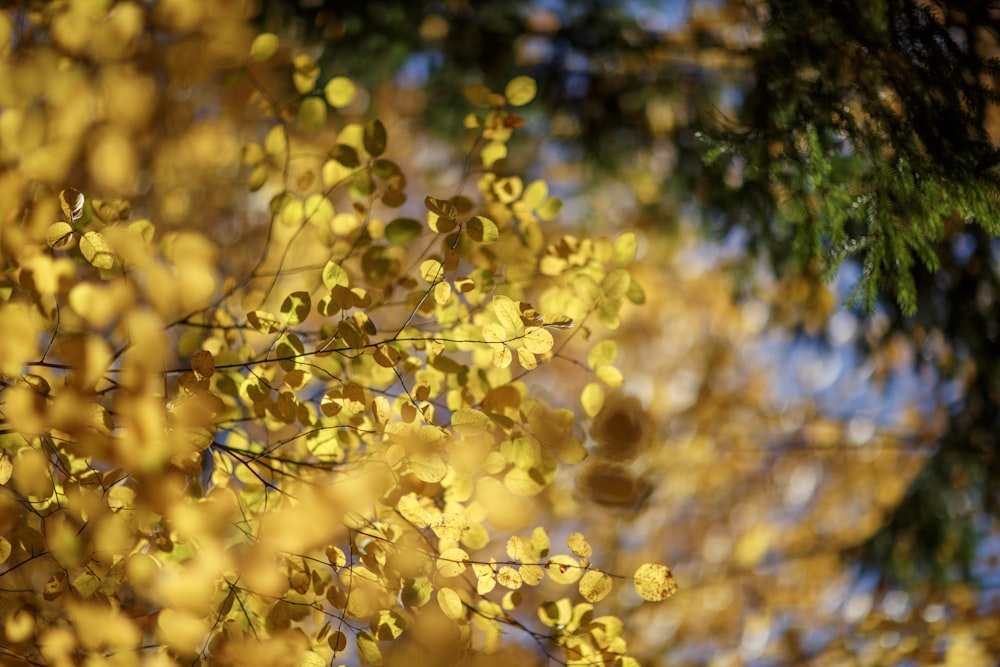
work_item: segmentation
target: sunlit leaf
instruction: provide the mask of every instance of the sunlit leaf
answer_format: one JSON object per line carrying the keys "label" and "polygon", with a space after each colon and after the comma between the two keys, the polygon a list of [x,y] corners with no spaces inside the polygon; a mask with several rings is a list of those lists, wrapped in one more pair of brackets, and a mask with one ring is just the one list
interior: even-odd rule
{"label": "sunlit leaf", "polygon": [[569,584],[576,583],[582,575],[583,571],[578,560],[568,555],[559,554],[550,558],[544,565],[547,575],[554,581],[561,584]]}
{"label": "sunlit leaf", "polygon": [[592,553],[592,548],[585,538],[583,534],[574,531],[568,536],[567,543],[571,551],[577,556],[581,558],[589,558]]}
{"label": "sunlit leaf", "polygon": [[491,220],[482,216],[476,216],[467,222],[466,228],[470,237],[475,241],[481,243],[495,243],[499,238],[499,232],[495,223]]}
{"label": "sunlit leaf", "polygon": [[324,87],[324,95],[327,101],[332,107],[341,108],[348,106],[354,100],[357,90],[356,84],[350,79],[346,77],[339,76],[331,79]]}
{"label": "sunlit leaf", "polygon": [[282,323],[277,316],[262,310],[255,310],[247,313],[247,321],[250,326],[263,333],[274,333],[282,329]]}
{"label": "sunlit leaf", "polygon": [[613,244],[612,260],[619,266],[626,266],[630,264],[634,261],[637,251],[637,237],[635,232],[627,232],[618,236],[615,240]]}
{"label": "sunlit leaf", "polygon": [[442,587],[438,589],[437,598],[438,605],[445,616],[453,620],[460,620],[464,618],[466,614],[466,608],[460,596],[454,589],[446,587]]}
{"label": "sunlit leaf", "polygon": [[508,151],[506,143],[499,141],[491,141],[482,149],[480,154],[483,165],[487,168],[491,168],[498,161],[507,157]]}
{"label": "sunlit leaf", "polygon": [[249,54],[249,58],[251,62],[262,62],[271,58],[277,50],[279,46],[279,40],[278,36],[272,33],[261,33],[256,36],[252,42]]}
{"label": "sunlit leaf", "polygon": [[517,569],[504,565],[499,568],[496,579],[498,583],[506,588],[513,590],[519,589],[523,583],[521,576]]}
{"label": "sunlit leaf", "polygon": [[638,568],[634,574],[633,581],[636,592],[644,599],[650,601],[660,601],[673,595],[678,590],[678,585],[669,568],[663,565],[652,563],[645,563]]}
{"label": "sunlit leaf", "polygon": [[115,264],[115,254],[105,238],[101,233],[94,231],[90,231],[85,233],[79,242],[80,250],[86,260],[96,267],[102,269],[109,270],[113,268]]}
{"label": "sunlit leaf", "polygon": [[46,229],[46,244],[53,249],[59,249],[65,247],[71,243],[74,231],[72,227],[66,222],[55,222]]}
{"label": "sunlit leaf", "polygon": [[490,421],[488,417],[482,412],[478,410],[462,408],[456,411],[452,415],[451,422],[452,426],[457,433],[468,436],[475,435],[484,431],[489,427]]}
{"label": "sunlit leaf", "polygon": [[605,598],[611,592],[613,585],[613,581],[611,577],[605,573],[595,570],[591,570],[586,572],[580,580],[578,585],[578,589],[580,593],[588,602],[595,603]]}
{"label": "sunlit leaf", "polygon": [[371,665],[381,665],[383,661],[382,653],[377,639],[367,632],[359,632],[356,637],[356,644],[358,656],[364,664]]}
{"label": "sunlit leaf", "polygon": [[469,558],[468,552],[458,547],[445,550],[439,555],[437,561],[437,570],[442,576],[449,577],[455,577],[460,575],[465,572]]}
{"label": "sunlit leaf", "polygon": [[338,262],[331,260],[326,263],[323,270],[322,279],[325,286],[329,289],[333,290],[336,286],[349,287],[349,279],[346,272]]}
{"label": "sunlit leaf", "polygon": [[72,188],[66,188],[60,192],[59,198],[61,208],[68,222],[81,218],[85,202],[85,196],[79,191]]}
{"label": "sunlit leaf", "polygon": [[280,311],[285,317],[286,323],[290,325],[294,325],[303,321],[308,317],[311,307],[311,298],[308,292],[304,291],[296,291],[286,296],[281,305]]}

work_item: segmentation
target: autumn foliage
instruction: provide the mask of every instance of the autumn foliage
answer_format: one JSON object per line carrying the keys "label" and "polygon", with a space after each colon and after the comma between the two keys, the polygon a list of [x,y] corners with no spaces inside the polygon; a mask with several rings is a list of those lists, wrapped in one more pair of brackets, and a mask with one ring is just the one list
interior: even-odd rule
{"label": "autumn foliage", "polygon": [[[482,86],[467,89],[469,162],[456,190],[420,190],[389,122],[367,117],[352,79],[324,74],[310,56],[272,33],[255,34],[240,3],[173,0],[151,4],[120,2],[31,3],[1,13],[2,273],[0,280],[0,484],[0,652],[9,664],[286,664],[480,664],[489,654],[520,655],[528,644],[569,664],[632,665],[623,621],[594,607],[616,590],[636,603],[666,599],[678,589],[669,568],[656,562],[634,562],[627,571],[605,568],[581,527],[568,533],[550,521],[567,493],[556,480],[587,457],[591,428],[601,456],[611,452],[622,423],[609,424],[603,406],[622,400],[613,337],[623,304],[645,301],[632,272],[638,237],[578,238],[558,231],[559,202],[542,179],[529,182],[502,169],[520,109],[536,96],[535,80],[518,76],[497,93]],[[587,482],[609,503],[638,502],[634,480],[620,476]],[[586,371],[583,389],[564,396],[545,390],[562,364]]]}

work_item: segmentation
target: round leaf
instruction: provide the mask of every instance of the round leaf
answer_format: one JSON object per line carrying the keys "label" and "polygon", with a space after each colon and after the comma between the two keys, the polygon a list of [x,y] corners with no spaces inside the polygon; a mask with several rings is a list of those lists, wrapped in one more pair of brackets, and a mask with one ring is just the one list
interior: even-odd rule
{"label": "round leaf", "polygon": [[353,100],[357,91],[356,84],[349,78],[340,76],[332,78],[326,85],[324,89],[324,95],[328,103],[335,108],[342,108],[348,106]]}
{"label": "round leaf", "polygon": [[504,96],[507,102],[513,106],[522,106],[529,103],[535,98],[537,91],[537,84],[535,80],[528,76],[518,76],[509,82],[506,86]]}
{"label": "round leaf", "polygon": [[272,57],[277,50],[279,45],[279,39],[277,35],[272,33],[261,33],[255,37],[252,43],[249,54],[249,58],[251,62],[262,62],[267,60]]}
{"label": "round leaf", "polygon": [[611,577],[605,573],[595,570],[590,570],[584,574],[580,580],[578,588],[581,594],[588,602],[595,603],[603,599],[609,594],[612,589],[613,583]]}
{"label": "round leaf", "polygon": [[87,261],[97,268],[108,270],[114,267],[115,261],[115,256],[110,246],[103,235],[95,231],[88,231],[80,240],[80,250]]}
{"label": "round leaf", "polygon": [[391,243],[395,245],[404,245],[419,237],[423,230],[423,225],[418,221],[414,219],[404,218],[398,218],[388,223],[385,230],[386,239]]}
{"label": "round leaf", "polygon": [[663,565],[652,563],[647,563],[640,566],[635,572],[633,581],[636,592],[644,599],[650,601],[660,601],[673,595],[678,590],[678,585],[669,568]]}
{"label": "round leaf", "polygon": [[464,573],[467,567],[469,556],[465,550],[456,547],[446,550],[439,555],[437,562],[437,568],[439,573],[445,577],[453,577],[458,576]]}

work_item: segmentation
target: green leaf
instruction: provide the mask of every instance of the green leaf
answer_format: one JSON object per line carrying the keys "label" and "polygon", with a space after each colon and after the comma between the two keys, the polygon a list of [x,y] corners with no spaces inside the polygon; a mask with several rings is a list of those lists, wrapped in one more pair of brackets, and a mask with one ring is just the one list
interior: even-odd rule
{"label": "green leaf", "polygon": [[361,162],[356,149],[350,145],[338,143],[328,152],[332,159],[344,166],[352,169],[360,166]]}
{"label": "green leaf", "polygon": [[382,122],[377,119],[374,119],[365,126],[363,137],[363,144],[365,149],[373,158],[377,158],[385,151],[387,144],[387,136],[385,128]]}
{"label": "green leaf", "polygon": [[423,230],[423,226],[419,221],[408,218],[398,218],[388,223],[385,230],[386,239],[393,245],[404,245],[419,237]]}

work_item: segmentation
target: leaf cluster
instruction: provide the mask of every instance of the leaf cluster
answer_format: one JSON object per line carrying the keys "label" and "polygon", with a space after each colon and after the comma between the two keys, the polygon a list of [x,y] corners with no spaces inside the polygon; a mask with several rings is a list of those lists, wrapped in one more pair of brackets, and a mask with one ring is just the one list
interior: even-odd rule
{"label": "leaf cluster", "polygon": [[[464,123],[473,136],[476,195],[428,193],[413,201],[396,136],[379,118],[360,123],[336,110],[349,108],[360,88],[342,76],[324,82],[317,62],[275,33],[249,34],[242,20],[181,1],[171,11],[126,4],[109,9],[53,3],[44,14],[6,11],[2,18],[27,21],[33,36],[4,65],[7,77],[29,77],[38,60],[59,55],[83,72],[90,60],[127,62],[133,51],[107,53],[59,33],[63,20],[81,20],[98,32],[126,14],[143,26],[129,40],[199,39],[196,18],[240,34],[241,53],[220,66],[229,81],[241,80],[262,113],[243,128],[251,137],[236,151],[196,156],[231,174],[242,168],[247,196],[265,209],[260,252],[226,260],[228,250],[175,207],[176,225],[132,216],[160,197],[185,197],[155,173],[148,198],[119,173],[94,170],[92,186],[135,195],[103,200],[65,183],[69,167],[47,152],[53,171],[7,179],[23,206],[7,218],[0,285],[0,447],[0,579],[5,658],[23,664],[80,660],[237,665],[264,655],[274,664],[309,665],[356,658],[366,665],[387,663],[398,647],[438,642],[445,656],[509,652],[503,629],[517,630],[566,663],[631,664],[624,626],[614,615],[593,616],[594,606],[610,596],[617,576],[591,563],[592,551],[582,534],[570,535],[567,553],[552,554],[537,509],[559,494],[555,475],[587,457],[574,397],[553,404],[532,382],[553,366],[591,355],[600,381],[619,384],[608,352],[590,354],[589,333],[619,328],[621,307],[644,299],[630,272],[637,252],[635,234],[589,239],[554,233],[561,203],[541,180],[528,183],[497,170],[521,121],[513,110],[533,100],[537,82],[515,77],[501,93],[475,87],[464,92],[477,109]],[[633,570],[632,602],[664,600],[678,588],[669,569],[651,561]],[[146,161],[138,136],[107,155]],[[213,87],[222,76],[207,65],[185,84]],[[23,146],[7,166],[23,163],[39,146]],[[182,142],[152,159],[171,163]],[[509,535],[534,524],[530,538]],[[22,109],[39,102],[26,93]]]}

